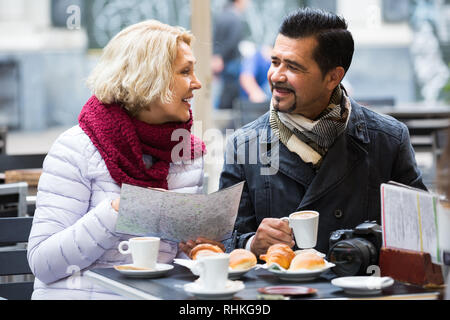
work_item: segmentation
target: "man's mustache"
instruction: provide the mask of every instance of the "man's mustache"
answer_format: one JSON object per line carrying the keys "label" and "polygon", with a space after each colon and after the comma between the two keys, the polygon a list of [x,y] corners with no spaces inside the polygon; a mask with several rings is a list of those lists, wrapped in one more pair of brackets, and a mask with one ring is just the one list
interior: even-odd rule
{"label": "man's mustache", "polygon": [[295,90],[290,86],[284,83],[280,84],[282,83],[272,83],[272,91],[276,89],[287,90],[293,92],[295,92]]}

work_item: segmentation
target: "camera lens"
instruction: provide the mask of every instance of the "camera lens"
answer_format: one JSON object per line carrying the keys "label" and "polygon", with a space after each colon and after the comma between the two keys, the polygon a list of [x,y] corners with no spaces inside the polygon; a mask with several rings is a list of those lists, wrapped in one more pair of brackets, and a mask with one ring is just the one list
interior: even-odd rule
{"label": "camera lens", "polygon": [[365,275],[368,267],[373,264],[377,264],[377,251],[374,245],[368,240],[361,238],[352,238],[354,239],[339,241],[329,249],[328,260],[336,265],[332,270],[339,276],[344,276]]}

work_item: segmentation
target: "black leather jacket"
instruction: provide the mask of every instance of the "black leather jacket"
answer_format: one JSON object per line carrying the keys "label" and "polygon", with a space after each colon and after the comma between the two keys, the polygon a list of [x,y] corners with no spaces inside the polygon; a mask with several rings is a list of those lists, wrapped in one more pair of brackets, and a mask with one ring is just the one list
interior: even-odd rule
{"label": "black leather jacket", "polygon": [[238,215],[235,225],[237,236],[234,247],[244,247],[246,242],[256,231],[262,220],[267,217],[280,218],[299,210],[314,210],[320,213],[318,238],[316,249],[324,253],[328,251],[330,233],[338,229],[353,228],[366,220],[375,220],[381,224],[380,209],[380,185],[391,180],[426,190],[421,178],[421,174],[417,166],[407,127],[402,123],[389,116],[381,115],[357,104],[352,99],[352,110],[346,130],[335,142],[323,159],[320,169],[316,172],[311,165],[304,163],[298,155],[289,151],[272,133],[269,122],[269,112],[235,132],[228,140],[224,166],[220,179],[220,189],[231,186],[240,181],[246,181],[240,203]]}

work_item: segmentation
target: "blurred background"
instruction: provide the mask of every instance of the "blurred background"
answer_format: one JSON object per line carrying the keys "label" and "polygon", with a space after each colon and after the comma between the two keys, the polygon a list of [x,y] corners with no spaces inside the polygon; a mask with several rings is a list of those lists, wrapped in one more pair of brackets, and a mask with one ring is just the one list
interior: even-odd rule
{"label": "blurred background", "polygon": [[[0,102],[1,152],[8,154],[45,154],[60,133],[76,124],[80,110],[91,94],[85,84],[85,80],[98,60],[102,49],[115,34],[128,25],[147,19],[156,19],[172,25],[179,25],[192,30],[197,39],[194,49],[198,60],[197,69],[204,88],[193,103],[195,118],[204,122],[198,133],[213,127],[223,134],[225,130],[239,127],[267,111],[270,93],[260,76],[266,72],[267,64],[263,63],[273,43],[283,16],[301,6],[315,7],[338,13],[346,19],[355,40],[355,52],[352,64],[344,82],[349,93],[358,101],[379,112],[389,114],[405,122],[409,127],[417,157],[427,185],[433,188],[436,163],[445,141],[445,129],[449,127],[450,107],[450,0],[246,0],[165,0],[0,0]],[[230,6],[235,6],[235,12],[240,26],[235,44],[229,44],[235,51],[231,58],[225,56],[225,41],[232,39],[226,32],[237,27],[229,17]],[[206,168],[210,177],[209,192],[217,189],[222,157],[219,146],[216,164]],[[227,87],[225,74],[228,65],[238,86],[234,95],[227,89],[229,102],[222,104],[221,90]],[[255,84],[251,77],[252,73],[261,90],[256,89],[246,92],[244,88]],[[222,59],[218,66],[216,58]]]}

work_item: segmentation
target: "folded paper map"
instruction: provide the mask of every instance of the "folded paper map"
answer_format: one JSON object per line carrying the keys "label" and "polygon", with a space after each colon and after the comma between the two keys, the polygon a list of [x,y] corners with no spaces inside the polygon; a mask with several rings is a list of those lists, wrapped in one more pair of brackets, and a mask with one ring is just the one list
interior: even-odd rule
{"label": "folded paper map", "polygon": [[139,187],[126,184],[122,185],[118,218],[115,232],[139,236],[154,236],[178,242],[183,241],[194,240],[198,237],[204,237],[212,240],[221,241],[231,237],[239,206],[244,181],[235,185],[210,194],[189,194],[172,192]]}

